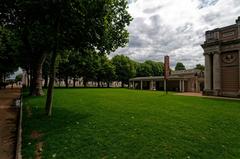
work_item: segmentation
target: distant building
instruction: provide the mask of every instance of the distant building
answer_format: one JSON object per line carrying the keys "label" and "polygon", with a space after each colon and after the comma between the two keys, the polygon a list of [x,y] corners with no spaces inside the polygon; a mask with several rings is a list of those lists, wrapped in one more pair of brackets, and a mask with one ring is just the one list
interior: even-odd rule
{"label": "distant building", "polygon": [[196,69],[192,69],[190,70],[172,71],[170,76],[168,78],[167,83],[163,76],[142,77],[138,77],[130,79],[129,82],[129,87],[133,89],[140,89],[157,90],[161,90],[163,91],[167,89],[169,91],[188,92],[200,92],[203,90],[204,86],[204,75],[202,71]]}
{"label": "distant building", "polygon": [[240,17],[238,17],[235,24],[221,28],[219,28],[206,32],[206,39],[202,47],[204,49],[205,63],[205,83],[204,94],[206,95],[223,96],[240,97]]}

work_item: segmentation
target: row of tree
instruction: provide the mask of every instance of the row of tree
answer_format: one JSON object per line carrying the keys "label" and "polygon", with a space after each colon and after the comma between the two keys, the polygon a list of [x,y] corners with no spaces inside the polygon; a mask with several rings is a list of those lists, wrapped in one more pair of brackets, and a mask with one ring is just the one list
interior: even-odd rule
{"label": "row of tree", "polygon": [[[89,81],[98,83],[98,87],[100,87],[100,83],[106,83],[109,88],[110,83],[114,81],[118,81],[122,83],[122,87],[128,84],[129,79],[135,77],[160,76],[164,75],[164,64],[161,62],[157,62],[148,60],[143,63],[136,62],[123,55],[118,55],[114,56],[111,60],[105,55],[97,54],[93,52],[83,55],[79,53],[73,51],[69,51],[64,55],[68,55],[60,58],[57,71],[57,77],[58,81],[64,80],[65,86],[69,88],[69,79],[73,79],[73,87],[75,87],[76,79],[82,78],[84,86],[86,87]],[[44,63],[43,71],[45,82],[47,84],[48,78],[49,64],[48,60]],[[186,70],[185,65],[184,67],[183,63],[178,62],[175,67],[175,70]],[[204,70],[204,66],[197,64],[196,69]],[[47,85],[44,86],[47,87]]]}
{"label": "row of tree", "polygon": [[28,72],[31,76],[30,86],[31,84],[30,94],[34,96],[43,95],[42,86],[42,67],[47,58],[49,63],[48,74],[49,78],[46,105],[46,112],[50,117],[52,110],[53,89],[57,63],[59,58],[67,56],[69,52],[75,51],[75,56],[94,56],[94,54],[108,54],[114,51],[119,47],[122,47],[126,45],[128,41],[128,35],[127,27],[132,19],[127,10],[127,0],[71,0],[67,1],[59,0],[3,0],[0,4],[0,34],[1,38],[0,45],[0,55],[1,65],[5,68],[1,70],[1,76],[16,69],[15,65],[20,66]]}
{"label": "row of tree", "polygon": [[[58,65],[57,69],[56,78],[60,81],[64,80],[66,88],[70,84],[68,83],[69,79],[73,79],[73,87],[75,87],[76,79],[77,81],[80,77],[83,81],[84,86],[87,86],[87,82],[91,81],[97,82],[99,87],[102,82],[106,83],[109,88],[110,83],[114,81],[118,81],[122,83],[122,87],[127,84],[130,78],[138,76],[156,76],[163,75],[163,62],[156,62],[148,60],[143,63],[139,63],[130,59],[126,56],[122,55],[118,55],[114,56],[111,60],[105,55],[97,54],[93,52],[83,55],[74,51],[68,51],[63,58],[63,56],[58,59]],[[45,83],[45,87],[47,87],[49,76],[48,77],[49,71],[49,64],[50,66],[49,60],[46,60],[43,66],[43,76]]]}
{"label": "row of tree", "polygon": [[127,83],[129,78],[136,76],[162,75],[162,63],[147,61],[140,64],[132,61],[128,58],[123,56],[116,56],[110,62],[105,55],[115,51],[119,47],[124,47],[128,42],[129,32],[128,34],[127,27],[132,19],[127,10],[128,4],[127,0],[70,0],[66,1],[62,0],[2,0],[0,4],[0,82],[4,80],[7,74],[16,70],[19,66],[25,70],[30,74],[30,95],[35,96],[43,95],[42,84],[42,76],[48,80],[48,86],[46,104],[46,112],[50,117],[52,108],[53,90],[56,72],[56,68],[58,68],[57,75],[61,78],[67,78],[69,77],[76,78],[81,75],[86,81],[91,80],[108,82],[114,79]]}

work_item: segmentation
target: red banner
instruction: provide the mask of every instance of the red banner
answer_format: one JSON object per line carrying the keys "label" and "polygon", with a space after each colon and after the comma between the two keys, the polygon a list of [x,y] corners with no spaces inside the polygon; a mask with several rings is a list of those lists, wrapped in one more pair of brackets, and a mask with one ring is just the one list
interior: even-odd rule
{"label": "red banner", "polygon": [[169,56],[164,56],[164,78],[167,79],[168,79],[168,78],[170,74],[170,69],[169,62],[170,64],[169,60]]}

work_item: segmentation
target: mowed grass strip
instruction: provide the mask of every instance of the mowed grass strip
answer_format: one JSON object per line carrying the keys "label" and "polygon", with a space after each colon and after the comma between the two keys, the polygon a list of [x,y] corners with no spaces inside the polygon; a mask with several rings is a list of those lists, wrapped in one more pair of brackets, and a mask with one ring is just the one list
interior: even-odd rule
{"label": "mowed grass strip", "polygon": [[[106,159],[110,158],[127,159],[146,159],[155,158],[168,159],[172,158],[181,159],[187,158],[200,159],[240,159],[240,102],[236,101],[209,99],[197,97],[192,97],[176,96],[172,94],[166,95],[162,92],[152,91],[143,91],[123,89],[54,89],[54,97],[53,116],[49,118],[45,116],[44,111],[45,97],[24,97],[23,139],[23,158],[26,159],[34,158],[37,143],[44,142],[41,151],[42,158],[77,159]],[[34,131],[40,133],[39,137],[35,138],[31,135]]]}

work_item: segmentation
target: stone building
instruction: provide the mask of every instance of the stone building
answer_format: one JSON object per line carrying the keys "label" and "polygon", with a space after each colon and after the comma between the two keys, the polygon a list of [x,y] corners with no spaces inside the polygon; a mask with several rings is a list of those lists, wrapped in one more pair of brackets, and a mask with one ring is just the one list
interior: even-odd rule
{"label": "stone building", "polygon": [[240,17],[238,17],[235,24],[221,28],[217,28],[206,32],[206,39],[202,47],[204,49],[205,63],[205,83],[204,94],[206,95],[223,96],[240,97]]}
{"label": "stone building", "polygon": [[133,78],[129,80],[129,87],[133,89],[139,89],[144,90],[142,89],[149,90],[161,90],[163,91],[167,89],[169,91],[188,92],[200,92],[203,90],[204,86],[204,75],[202,71],[195,69],[190,69],[192,70],[173,71],[166,82],[165,78],[164,80],[164,76],[159,76],[143,77],[139,77]]}

